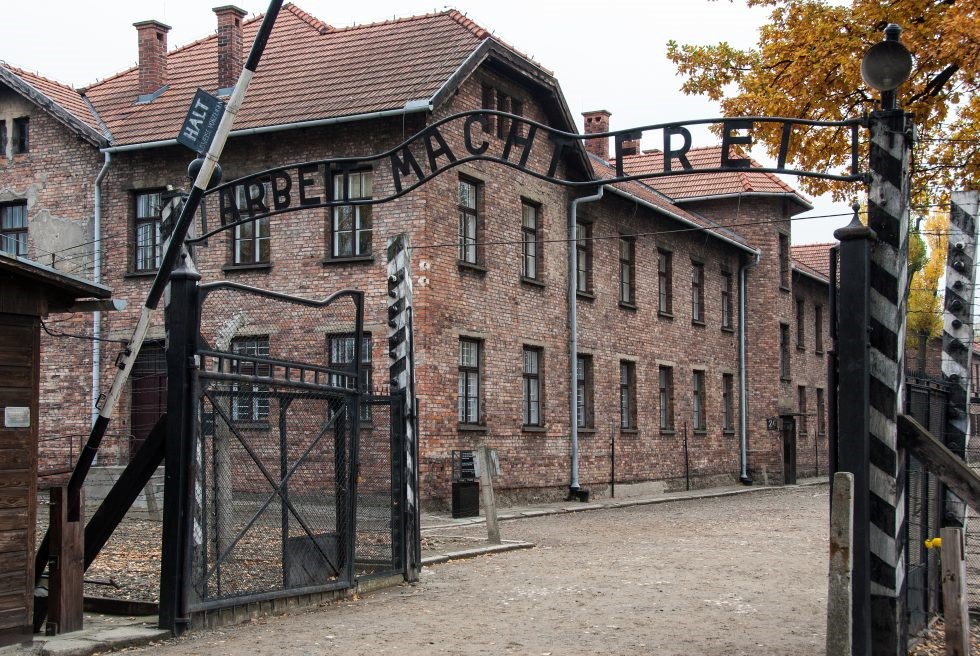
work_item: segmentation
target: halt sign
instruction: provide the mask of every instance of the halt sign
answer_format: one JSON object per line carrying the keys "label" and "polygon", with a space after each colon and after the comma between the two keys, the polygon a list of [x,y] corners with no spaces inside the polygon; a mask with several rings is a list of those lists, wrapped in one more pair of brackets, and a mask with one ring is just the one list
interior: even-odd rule
{"label": "halt sign", "polygon": [[196,93],[182,125],[177,141],[198,153],[203,153],[207,151],[214,137],[225,108],[225,103],[214,96],[199,88]]}

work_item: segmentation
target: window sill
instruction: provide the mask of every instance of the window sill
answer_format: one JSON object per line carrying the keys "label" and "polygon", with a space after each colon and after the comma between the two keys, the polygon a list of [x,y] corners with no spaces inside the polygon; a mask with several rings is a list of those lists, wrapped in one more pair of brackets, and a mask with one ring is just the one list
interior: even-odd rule
{"label": "window sill", "polygon": [[727,430],[723,430],[723,435],[727,437],[734,437],[735,435],[735,431],[731,429],[725,429]]}
{"label": "window sill", "polygon": [[722,332],[730,333],[734,333],[735,332],[733,327],[731,326],[722,326],[721,329]]}
{"label": "window sill", "polygon": [[155,277],[158,270],[154,269],[155,270],[137,271],[129,271],[125,273],[123,277],[126,279],[133,279]]}
{"label": "window sill", "polygon": [[815,355],[820,356],[824,355],[824,350],[820,349],[819,350],[815,350],[814,353]]}
{"label": "window sill", "polygon": [[665,428],[661,428],[659,432],[661,436],[672,436],[676,435],[676,430],[672,428],[670,429]]}
{"label": "window sill", "polygon": [[694,436],[705,436],[709,433],[707,429],[693,429],[692,431]]}
{"label": "window sill", "polygon": [[520,282],[529,286],[540,288],[542,289],[545,288],[545,283],[537,279],[524,276],[520,276]]}
{"label": "window sill", "polygon": [[548,430],[545,426],[531,425],[526,425],[521,428],[522,432],[537,433],[544,433]]}
{"label": "window sill", "polygon": [[805,346],[801,345],[797,345],[796,349],[797,349],[798,352],[805,352],[806,349]]}
{"label": "window sill", "polygon": [[267,272],[271,271],[273,265],[270,263],[258,263],[254,264],[227,264],[222,267],[222,271],[226,273],[245,272]]}
{"label": "window sill", "polygon": [[595,301],[595,296],[592,292],[586,291],[577,290],[576,293],[577,298],[579,298],[590,301]]}
{"label": "window sill", "polygon": [[791,290],[790,288],[780,284],[779,289],[783,292],[789,293]]}
{"label": "window sill", "polygon": [[322,266],[364,263],[371,263],[375,262],[374,256],[369,254],[370,255],[365,255],[346,257],[326,257],[321,260]]}
{"label": "window sill", "polygon": [[628,434],[632,435],[639,434],[639,429],[634,427],[629,428],[625,428],[621,427],[619,432],[622,434]]}
{"label": "window sill", "polygon": [[693,318],[691,322],[692,326],[701,327],[706,327],[706,322],[702,320],[693,320]]}
{"label": "window sill", "polygon": [[658,311],[658,316],[662,318],[673,320],[674,318],[674,314],[670,312]]}
{"label": "window sill", "polygon": [[486,425],[472,424],[457,424],[457,430],[463,432],[488,432],[489,430]]}
{"label": "window sill", "polygon": [[232,420],[232,424],[239,427],[250,430],[258,430],[267,431],[271,429],[271,425],[266,421],[236,420]]}
{"label": "window sill", "polygon": [[790,383],[792,382],[792,378],[781,377],[780,380],[783,383]]}
{"label": "window sill", "polygon": [[578,427],[578,431],[576,431],[580,434],[595,434],[597,430],[593,427]]}
{"label": "window sill", "polygon": [[468,270],[481,275],[487,273],[487,268],[479,264],[460,260],[457,261],[458,268],[462,271]]}
{"label": "window sill", "polygon": [[635,304],[622,301],[619,302],[619,307],[623,309],[635,312],[639,309]]}

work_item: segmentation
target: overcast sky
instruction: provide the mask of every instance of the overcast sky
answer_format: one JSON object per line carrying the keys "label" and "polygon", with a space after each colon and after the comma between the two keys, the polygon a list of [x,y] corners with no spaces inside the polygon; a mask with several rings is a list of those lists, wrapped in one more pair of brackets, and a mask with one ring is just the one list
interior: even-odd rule
{"label": "overcast sky", "polygon": [[[647,0],[643,2],[620,0],[541,2],[506,0],[458,0],[453,5],[489,31],[554,72],[577,119],[583,111],[605,109],[612,113],[611,128],[618,129],[663,122],[720,116],[718,105],[703,98],[686,96],[680,91],[681,80],[666,56],[666,41],[703,44],[726,40],[738,47],[749,47],[757,41],[757,28],[768,20],[766,8],[747,8],[742,0]],[[0,59],[78,88],[137,64],[136,20],[157,19],[172,27],[167,40],[171,49],[212,33],[216,27],[212,8],[228,0],[103,0],[94,3],[75,0],[42,0],[16,3],[16,10],[0,23]],[[346,26],[429,12],[448,7],[411,0],[372,0],[368,2],[340,2],[324,0],[297,0],[297,6],[334,26]],[[848,222],[843,216],[794,222],[793,243],[831,241],[834,229]],[[816,214],[847,212],[846,206],[815,198]],[[264,0],[240,0],[236,4],[252,14],[264,12],[268,5]],[[715,140],[702,132],[694,145],[709,145]],[[658,147],[658,143],[644,141],[644,148]]]}

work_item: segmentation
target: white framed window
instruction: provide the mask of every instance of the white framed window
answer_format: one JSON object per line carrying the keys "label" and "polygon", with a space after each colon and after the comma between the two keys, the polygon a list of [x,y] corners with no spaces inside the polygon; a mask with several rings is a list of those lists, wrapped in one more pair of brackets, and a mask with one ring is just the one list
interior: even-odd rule
{"label": "white framed window", "polygon": [[[372,251],[373,218],[371,205],[345,205],[333,208],[331,223],[331,257],[336,258],[358,257],[370,255]],[[371,198],[373,191],[373,173],[369,170],[348,172],[345,191],[345,175],[339,172],[333,176],[333,200],[362,200]]]}

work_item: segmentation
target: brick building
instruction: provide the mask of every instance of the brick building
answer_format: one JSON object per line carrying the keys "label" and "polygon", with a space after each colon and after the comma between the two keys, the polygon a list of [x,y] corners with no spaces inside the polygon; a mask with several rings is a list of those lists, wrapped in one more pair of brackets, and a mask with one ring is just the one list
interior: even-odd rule
{"label": "brick building", "polygon": [[[372,384],[386,379],[384,243],[395,232],[410,232],[415,270],[426,272],[414,288],[422,494],[431,499],[449,496],[451,450],[471,448],[480,435],[499,452],[504,471],[498,485],[515,499],[563,496],[571,483],[571,433],[578,433],[580,485],[601,493],[610,481],[614,448],[617,483],[656,481],[672,488],[743,478],[779,484],[791,468],[801,475],[826,470],[826,349],[828,339],[826,244],[791,254],[791,216],[811,207],[806,199],[776,177],[752,171],[659,178],[645,183],[609,184],[608,145],[593,139],[558,163],[562,176],[594,181],[603,198],[578,204],[578,224],[568,227],[572,201],[583,194],[490,162],[467,162],[390,203],[332,210],[320,208],[273,216],[218,235],[194,253],[204,280],[224,278],[312,298],[351,286],[366,291]],[[169,52],[166,26],[153,20],[136,23],[140,65],[78,91],[10,65],[0,66],[0,137],[5,151],[0,176],[3,248],[106,284],[131,308],[108,317],[57,317],[66,332],[92,332],[107,340],[128,338],[159,258],[159,207],[169,192],[189,187],[185,168],[193,155],[174,140],[195,89],[225,96],[241,70],[243,43],[250,43],[259,24],[234,7],[217,7],[217,33]],[[284,7],[222,157],[225,181],[287,163],[385,152],[425,126],[457,112],[482,108],[505,110],[566,131],[579,131],[552,73],[453,10],[346,29],[328,25],[292,5]],[[108,387],[118,344],[48,339],[42,388],[42,470],[69,461],[90,426],[93,400]],[[163,408],[163,317],[157,317],[99,457],[103,466],[125,462]],[[395,183],[385,171],[359,170],[350,177],[350,197],[386,196]],[[276,355],[275,328],[249,324],[236,335],[239,347]],[[655,170],[662,158],[635,145],[625,163],[630,171]],[[341,358],[352,335],[323,333],[323,360]],[[498,118],[483,131],[490,148],[502,148],[510,126]],[[569,285],[575,290],[576,359],[570,359]],[[609,112],[588,112],[585,132],[607,131]],[[314,185],[325,193],[339,193],[343,177],[330,179],[318,169]],[[766,419],[782,416],[797,423],[799,431],[767,431]],[[719,160],[720,148],[691,149],[691,162]],[[578,271],[568,272],[568,244],[578,249]],[[222,209],[211,199],[204,209],[213,222]],[[447,136],[450,146],[461,147],[462,136]]]}

